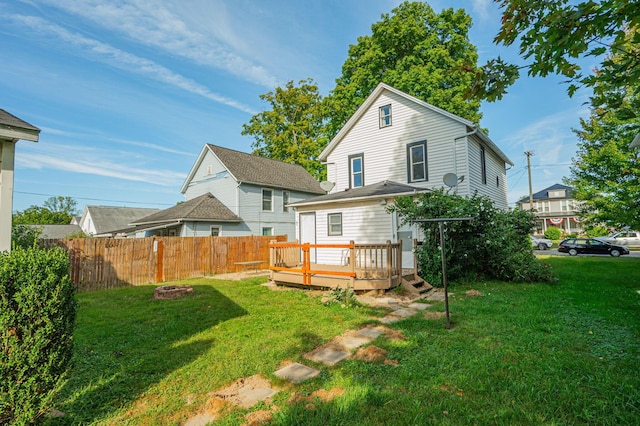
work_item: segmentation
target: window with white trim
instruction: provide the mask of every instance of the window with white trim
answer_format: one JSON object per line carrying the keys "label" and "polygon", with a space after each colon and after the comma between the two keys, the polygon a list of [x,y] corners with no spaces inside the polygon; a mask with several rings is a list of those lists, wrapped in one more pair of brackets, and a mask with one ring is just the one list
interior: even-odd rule
{"label": "window with white trim", "polygon": [[350,184],[350,188],[355,188],[364,186],[364,156],[363,153],[349,156],[349,166]]}
{"label": "window with white trim", "polygon": [[290,196],[290,192],[288,191],[284,191],[283,189],[283,212],[289,212],[289,207],[288,207]]}
{"label": "window with white trim", "polygon": [[342,213],[331,213],[327,215],[328,235],[331,236],[342,236]]}
{"label": "window with white trim", "polygon": [[272,236],[273,234],[273,227],[263,227],[262,230],[262,235],[265,236]]}
{"label": "window with white trim", "polygon": [[264,189],[263,187],[262,192],[262,211],[273,211],[273,190],[271,189]]}
{"label": "window with white trim", "polygon": [[220,236],[221,234],[221,228],[218,226],[211,226],[211,236]]}
{"label": "window with white trim", "polygon": [[381,128],[388,127],[392,125],[391,109],[391,105],[389,104],[390,105],[386,105],[379,108],[379,127]]}
{"label": "window with white trim", "polygon": [[419,182],[428,180],[427,169],[427,162],[426,141],[422,141],[416,142],[407,145],[407,175],[408,182]]}

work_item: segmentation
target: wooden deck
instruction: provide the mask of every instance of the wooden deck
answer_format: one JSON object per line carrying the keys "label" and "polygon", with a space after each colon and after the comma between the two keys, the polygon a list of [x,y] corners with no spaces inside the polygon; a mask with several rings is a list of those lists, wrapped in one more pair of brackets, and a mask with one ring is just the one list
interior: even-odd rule
{"label": "wooden deck", "polygon": [[[407,275],[414,274],[414,270],[403,271],[401,267],[402,263],[402,242],[394,243],[388,242],[380,244],[356,244],[352,241],[347,244],[301,244],[294,242],[278,243],[274,242],[269,244],[270,256],[270,279],[277,284],[327,289],[334,288],[351,288],[355,291],[387,290],[399,286],[402,282],[403,274]],[[317,251],[324,250],[336,250],[348,253],[344,257],[345,265],[337,265],[310,263],[310,252],[313,248]]]}

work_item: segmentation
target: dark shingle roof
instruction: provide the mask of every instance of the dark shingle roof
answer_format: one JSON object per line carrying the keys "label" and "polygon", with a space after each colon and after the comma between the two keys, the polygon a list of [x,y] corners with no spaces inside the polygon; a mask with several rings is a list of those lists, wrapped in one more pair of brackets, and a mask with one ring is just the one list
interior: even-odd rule
{"label": "dark shingle roof", "polygon": [[239,222],[243,221],[228,208],[211,194],[208,193],[169,208],[139,219],[130,223],[133,225],[142,225],[172,221],[193,220],[198,220],[235,222]]}
{"label": "dark shingle roof", "polygon": [[374,197],[396,196],[402,194],[419,193],[429,191],[426,189],[391,181],[383,181],[378,183],[356,188],[311,198],[303,201],[290,204],[293,206],[297,205],[312,204],[330,202],[343,201],[355,199]]}
{"label": "dark shingle roof", "polygon": [[[549,191],[566,190],[566,197],[553,197],[553,199],[568,199],[573,198],[573,188],[562,184],[555,184],[551,186],[544,189],[533,194],[533,200],[545,200],[550,199],[549,195]],[[529,201],[529,197],[526,196],[521,198],[518,202],[520,203]]]}
{"label": "dark shingle roof", "polygon": [[88,213],[90,214],[98,235],[113,232],[128,227],[130,223],[151,214],[159,211],[159,209],[147,208],[115,207],[113,206],[87,206]]}
{"label": "dark shingle roof", "polygon": [[0,109],[0,125],[3,125],[15,127],[31,130],[40,131],[40,129],[13,115],[2,109]]}
{"label": "dark shingle roof", "polygon": [[301,166],[246,153],[210,144],[206,144],[209,148],[215,154],[234,177],[240,182],[252,183],[280,188],[288,189],[317,194],[325,194],[318,182]]}

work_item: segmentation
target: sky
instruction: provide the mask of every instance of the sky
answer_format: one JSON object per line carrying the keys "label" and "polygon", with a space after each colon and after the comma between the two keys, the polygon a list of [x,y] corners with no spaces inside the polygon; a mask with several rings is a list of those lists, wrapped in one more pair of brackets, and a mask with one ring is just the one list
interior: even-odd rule
{"label": "sky", "polygon": [[[401,2],[391,0],[0,0],[0,58],[0,108],[41,129],[39,142],[19,141],[16,148],[14,183],[14,212],[41,205],[50,197],[67,196],[76,199],[80,213],[86,205],[168,208],[185,199],[179,190],[205,143],[210,143],[250,153],[253,138],[241,135],[242,127],[255,114],[269,108],[258,96],[290,82],[313,78],[324,96],[334,87],[351,44],[357,43],[357,37],[370,34],[372,25]],[[562,77],[530,78],[525,73],[499,102],[483,103],[481,126],[487,129],[490,137],[515,164],[507,173],[508,195],[510,205],[529,193],[525,151],[535,151],[530,160],[534,193],[563,180],[576,153],[577,139],[571,128],[579,128],[579,117],[588,118],[588,92],[581,90],[570,99]],[[492,0],[438,0],[427,2],[436,12],[449,7],[466,9],[474,21],[469,40],[478,48],[479,65],[498,56],[519,65],[527,63],[518,56],[518,46],[496,46],[492,40],[498,32],[501,14]]]}

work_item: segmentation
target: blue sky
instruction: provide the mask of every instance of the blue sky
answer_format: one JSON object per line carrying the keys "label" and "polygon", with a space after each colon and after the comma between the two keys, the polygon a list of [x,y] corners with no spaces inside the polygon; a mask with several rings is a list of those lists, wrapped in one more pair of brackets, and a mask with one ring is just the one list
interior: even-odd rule
{"label": "blue sky", "polygon": [[[167,208],[182,200],[180,187],[205,142],[250,152],[252,139],[239,134],[252,115],[267,108],[258,96],[288,82],[312,77],[325,95],[333,88],[350,45],[356,43],[358,36],[370,34],[371,25],[401,2],[388,0],[36,0],[0,0],[0,52],[4,62],[0,70],[0,107],[41,129],[39,143],[20,141],[17,146],[14,191],[14,211],[41,204],[50,196],[71,196],[82,210],[85,205],[104,205]],[[566,175],[578,141],[570,129],[579,127],[579,117],[587,117],[588,92],[581,91],[569,99],[562,77],[529,78],[524,75],[500,102],[483,104],[481,125],[489,130],[490,137],[516,164],[508,173],[509,204],[528,194],[525,150],[533,150],[532,169],[534,192],[558,182]],[[522,65],[516,47],[496,47],[492,41],[499,27],[500,12],[492,0],[439,1],[428,2],[436,11],[445,7],[464,8],[474,20],[470,41],[477,46],[481,64],[497,55]]]}

